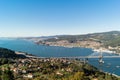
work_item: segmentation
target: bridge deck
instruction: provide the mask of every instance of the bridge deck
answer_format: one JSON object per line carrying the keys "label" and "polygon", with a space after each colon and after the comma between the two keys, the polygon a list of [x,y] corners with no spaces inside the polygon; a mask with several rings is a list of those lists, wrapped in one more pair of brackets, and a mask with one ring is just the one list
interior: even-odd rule
{"label": "bridge deck", "polygon": [[[77,56],[75,57],[57,57],[60,58],[99,58],[101,56]],[[120,58],[120,56],[103,56],[103,58]]]}
{"label": "bridge deck", "polygon": [[[31,56],[27,56],[27,57],[31,58],[29,57],[36,58],[66,58],[73,59],[78,58],[76,59],[82,58],[80,59],[91,58],[100,58],[100,56],[77,56],[73,57],[75,56],[71,57],[41,57]],[[120,58],[120,56],[103,56],[103,58]]]}

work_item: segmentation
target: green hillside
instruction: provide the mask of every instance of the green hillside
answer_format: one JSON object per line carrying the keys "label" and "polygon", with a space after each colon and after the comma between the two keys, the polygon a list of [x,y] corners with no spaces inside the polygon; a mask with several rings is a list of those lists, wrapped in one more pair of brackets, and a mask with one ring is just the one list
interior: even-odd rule
{"label": "green hillside", "polygon": [[16,52],[9,49],[4,48],[0,48],[0,58],[25,58],[25,56],[23,55],[18,55],[14,53]]}
{"label": "green hillside", "polygon": [[111,31],[109,32],[95,33],[91,34],[81,35],[69,35],[57,36],[56,35],[57,39],[56,38],[52,38],[45,40],[45,42],[49,41],[50,42],[54,42],[64,40],[68,40],[69,42],[73,42],[73,43],[77,41],[83,41],[87,40],[99,42],[104,44],[104,46],[115,46],[113,47],[118,46],[120,46],[120,31]]}
{"label": "green hillside", "polygon": [[105,45],[108,46],[117,47],[115,46],[120,46],[120,37],[110,40],[108,42],[107,41]]}

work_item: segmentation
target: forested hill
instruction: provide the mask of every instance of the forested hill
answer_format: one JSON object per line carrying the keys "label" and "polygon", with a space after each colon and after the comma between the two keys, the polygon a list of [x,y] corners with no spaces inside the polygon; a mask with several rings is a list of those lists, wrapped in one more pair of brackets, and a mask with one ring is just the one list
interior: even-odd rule
{"label": "forested hill", "polygon": [[120,31],[112,31],[108,32],[96,33],[81,35],[69,35],[55,36],[59,39],[53,38],[48,39],[46,40],[53,41],[56,40],[54,41],[59,40],[87,40],[92,38],[104,41],[111,40],[115,38],[116,38],[120,37]]}
{"label": "forested hill", "polygon": [[24,55],[20,55],[14,53],[16,52],[9,49],[4,48],[0,48],[0,58],[25,58],[25,56]]}
{"label": "forested hill", "polygon": [[95,41],[99,42],[104,43],[105,46],[109,46],[107,45],[114,46],[119,46],[120,44],[120,31],[112,31],[108,32],[96,33],[81,35],[67,35],[57,36],[53,38],[47,39],[45,41],[53,42],[58,41],[64,40],[68,40],[69,42],[73,42],[73,43],[77,41],[89,41],[87,40]]}

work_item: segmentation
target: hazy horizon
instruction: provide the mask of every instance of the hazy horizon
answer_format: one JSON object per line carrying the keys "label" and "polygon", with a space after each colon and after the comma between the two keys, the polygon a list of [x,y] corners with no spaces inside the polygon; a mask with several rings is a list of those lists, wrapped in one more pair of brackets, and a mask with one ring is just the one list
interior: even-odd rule
{"label": "hazy horizon", "polygon": [[35,37],[44,36],[63,35],[78,35],[92,33],[104,32],[111,31],[120,31],[120,22],[119,24],[120,18],[120,4],[119,6],[120,0],[0,0],[0,37]]}
{"label": "hazy horizon", "polygon": [[2,36],[4,37],[0,36],[0,38],[25,38],[36,37],[34,38],[41,37],[49,37],[56,36],[69,35],[84,35],[91,34],[100,33],[109,32],[116,31],[120,32],[120,31],[116,30],[111,30],[113,31],[104,31],[100,32],[102,31],[98,32],[93,32],[89,33],[88,31],[88,33],[78,34],[64,34],[52,35],[47,35],[35,36]]}

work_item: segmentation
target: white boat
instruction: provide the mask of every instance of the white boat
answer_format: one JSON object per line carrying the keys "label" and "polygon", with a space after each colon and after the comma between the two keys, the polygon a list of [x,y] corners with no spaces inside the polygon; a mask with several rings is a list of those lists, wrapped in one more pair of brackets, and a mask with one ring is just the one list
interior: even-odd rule
{"label": "white boat", "polygon": [[100,58],[99,63],[103,63],[105,62],[101,59]]}
{"label": "white boat", "polygon": [[120,68],[120,66],[115,66],[118,68]]}

